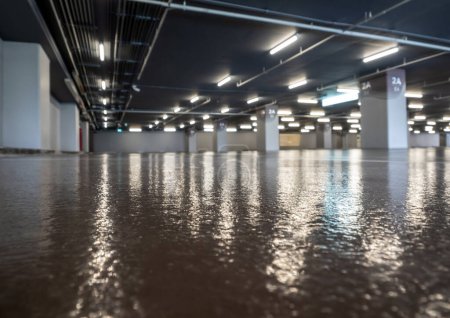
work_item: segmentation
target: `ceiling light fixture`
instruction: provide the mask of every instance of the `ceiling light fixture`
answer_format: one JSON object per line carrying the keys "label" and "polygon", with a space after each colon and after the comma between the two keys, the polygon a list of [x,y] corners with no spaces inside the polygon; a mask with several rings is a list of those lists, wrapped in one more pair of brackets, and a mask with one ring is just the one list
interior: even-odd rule
{"label": "ceiling light fixture", "polygon": [[315,126],[313,125],[306,125],[304,128],[308,130],[315,130]]}
{"label": "ceiling light fixture", "polygon": [[419,110],[423,109],[424,105],[423,104],[415,103],[410,103],[409,105],[408,103],[408,108],[411,109],[415,109]]}
{"label": "ceiling light fixture", "polygon": [[195,96],[190,99],[190,103],[192,103],[192,104],[198,101],[200,98],[199,96]]}
{"label": "ceiling light fixture", "polygon": [[423,94],[419,92],[406,92],[405,95],[406,98],[415,98],[419,99],[423,98]]}
{"label": "ceiling light fixture", "polygon": [[293,83],[288,86],[288,87],[290,90],[298,87],[306,85],[308,82],[305,78],[304,80],[298,81]]}
{"label": "ceiling light fixture", "polygon": [[281,130],[285,130],[285,125],[278,125],[278,129]]}
{"label": "ceiling light fixture", "polygon": [[229,127],[225,130],[228,132],[237,132],[237,128],[233,127]]}
{"label": "ceiling light fixture", "polygon": [[292,122],[294,123],[290,123],[289,122],[288,127],[294,128],[298,128],[300,127],[300,123],[296,122]]}
{"label": "ceiling light fixture", "polygon": [[157,119],[155,122],[154,120],[154,124],[157,125],[160,123]]}
{"label": "ceiling light fixture", "polygon": [[300,132],[303,133],[309,133],[310,131],[310,130],[303,128],[305,129],[301,129]]}
{"label": "ceiling light fixture", "polygon": [[417,121],[422,121],[427,119],[426,116],[422,115],[416,115],[415,117],[414,115],[414,120]]}
{"label": "ceiling light fixture", "polygon": [[224,107],[221,109],[221,113],[228,113],[230,109],[228,107]]}
{"label": "ceiling light fixture", "polygon": [[250,119],[252,121],[257,121],[257,116],[251,116]]}
{"label": "ceiling light fixture", "polygon": [[336,92],[337,91],[339,93],[346,93],[355,94],[359,94],[359,89],[355,88],[337,88]]}
{"label": "ceiling light fixture", "polygon": [[297,102],[303,104],[318,104],[318,100],[316,99],[310,99],[302,98],[298,98]]}
{"label": "ceiling light fixture", "polygon": [[343,129],[343,127],[341,126],[334,126],[333,125],[332,130],[337,131],[342,131]]}
{"label": "ceiling light fixture", "polygon": [[101,83],[102,90],[106,90],[106,83],[103,79]]}
{"label": "ceiling light fixture", "polygon": [[273,55],[287,47],[292,44],[296,42],[299,38],[299,34],[295,34],[286,40],[277,45],[273,48],[270,50],[270,54]]}
{"label": "ceiling light fixture", "polygon": [[172,127],[166,127],[165,129],[164,127],[164,132],[176,132],[176,128]]}
{"label": "ceiling light fixture", "polygon": [[142,129],[140,128],[129,128],[129,132],[142,132]]}
{"label": "ceiling light fixture", "polygon": [[214,132],[214,129],[212,128],[204,128],[203,131],[206,132]]}
{"label": "ceiling light fixture", "polygon": [[316,116],[320,117],[325,115],[325,111],[321,110],[312,110],[314,111],[310,111],[310,116]]}
{"label": "ceiling light fixture", "polygon": [[399,50],[398,46],[393,48],[389,49],[378,53],[367,57],[363,59],[364,64],[365,63],[368,63],[375,60],[382,58],[389,55],[397,53]]}
{"label": "ceiling light fixture", "polygon": [[184,124],[180,124],[179,127],[180,129],[184,129],[185,127],[185,125]]}
{"label": "ceiling light fixture", "polygon": [[348,132],[351,134],[357,134],[358,132],[358,130],[356,129],[350,129]]}
{"label": "ceiling light fixture", "polygon": [[434,121],[427,121],[427,123],[426,124],[430,126],[435,126],[436,124],[436,122]]}
{"label": "ceiling light fixture", "polygon": [[286,116],[292,115],[292,111],[290,110],[278,110],[277,115],[280,116],[284,116],[288,115]]}
{"label": "ceiling light fixture", "polygon": [[318,118],[317,121],[321,123],[328,123],[330,122],[330,118],[322,117],[324,118]]}
{"label": "ceiling light fixture", "polygon": [[322,102],[322,106],[325,107],[334,105],[348,102],[358,100],[360,94],[356,93],[345,93],[347,94],[343,94],[329,97],[323,99]]}
{"label": "ceiling light fixture", "polygon": [[105,44],[101,43],[99,45],[99,56],[101,61],[103,62],[105,59],[105,54],[104,45]]}
{"label": "ceiling light fixture", "polygon": [[359,120],[357,119],[349,119],[348,118],[347,123],[354,124],[358,124],[359,122]]}
{"label": "ceiling light fixture", "polygon": [[295,120],[295,118],[293,117],[281,117],[280,121],[281,120],[283,122],[294,122]]}
{"label": "ceiling light fixture", "polygon": [[205,129],[214,129],[214,125],[210,124],[204,124],[203,127]]}
{"label": "ceiling light fixture", "polygon": [[163,121],[164,120],[168,119],[168,115],[166,114],[165,113],[162,117]]}
{"label": "ceiling light fixture", "polygon": [[189,123],[191,125],[193,125],[197,122],[195,120],[191,120]]}
{"label": "ceiling light fixture", "polygon": [[107,99],[105,98],[103,98],[102,103],[103,101],[103,105],[107,105]]}
{"label": "ceiling light fixture", "polygon": [[247,104],[250,104],[255,103],[259,101],[259,97],[257,97],[247,100]]}
{"label": "ceiling light fixture", "polygon": [[107,110],[103,110],[103,114],[106,115],[108,114]]}
{"label": "ceiling light fixture", "polygon": [[149,129],[152,129],[153,127],[152,123],[151,125],[150,123],[148,126]]}
{"label": "ceiling light fixture", "polygon": [[177,113],[181,111],[181,108],[179,107],[175,107],[174,110],[175,113]]}
{"label": "ceiling light fixture", "polygon": [[240,129],[245,130],[251,130],[252,128],[252,126],[248,124],[243,124],[239,126]]}
{"label": "ceiling light fixture", "polygon": [[226,77],[220,81],[218,82],[217,86],[220,87],[224,85],[230,81],[231,81],[231,76],[228,76]]}
{"label": "ceiling light fixture", "polygon": [[361,118],[361,116],[362,116],[360,112],[351,112],[350,117],[357,118]]}
{"label": "ceiling light fixture", "polygon": [[210,116],[206,114],[206,115],[203,116],[203,120],[207,120],[211,117]]}

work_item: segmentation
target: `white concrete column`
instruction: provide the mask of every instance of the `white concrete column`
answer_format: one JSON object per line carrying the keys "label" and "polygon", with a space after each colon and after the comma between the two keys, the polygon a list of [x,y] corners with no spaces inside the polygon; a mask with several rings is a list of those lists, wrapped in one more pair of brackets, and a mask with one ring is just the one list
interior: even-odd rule
{"label": "white concrete column", "polygon": [[222,121],[219,121],[215,122],[214,128],[213,139],[213,143],[214,151],[217,152],[223,152],[227,151],[228,142],[227,137],[226,127],[226,122],[221,120]]}
{"label": "white concrete column", "polygon": [[331,149],[333,148],[332,139],[332,129],[330,124],[328,123],[323,123],[325,124],[320,124],[318,125],[316,134],[317,138],[317,148],[322,149]]}
{"label": "white concrete column", "polygon": [[50,114],[50,61],[39,44],[8,42],[4,41],[2,58],[3,64],[1,73],[2,77],[2,96],[3,98],[2,126],[3,147],[13,148],[47,150],[51,149]]}
{"label": "white concrete column", "polygon": [[265,108],[257,112],[257,147],[258,151],[270,152],[273,151],[279,151],[279,141],[278,118],[277,114],[278,110],[278,105],[272,105]]}
{"label": "white concrete column", "polygon": [[361,148],[396,149],[408,148],[408,135],[407,114],[405,93],[406,89],[405,75],[405,71],[401,69],[395,69],[387,72],[381,76],[369,80],[361,83],[361,124],[362,128],[361,133]]}
{"label": "white concrete column", "polygon": [[79,152],[80,150],[79,131],[80,127],[79,122],[79,111],[77,105],[73,103],[65,103],[60,105],[60,150],[70,152]]}
{"label": "white concrete column", "polygon": [[90,148],[90,129],[89,122],[85,121],[84,121],[80,123],[82,131],[82,150],[83,152],[88,153]]}
{"label": "white concrete column", "polygon": [[195,153],[198,151],[197,144],[197,135],[195,130],[194,129],[190,129],[186,132],[185,137],[185,146],[186,152],[191,153]]}

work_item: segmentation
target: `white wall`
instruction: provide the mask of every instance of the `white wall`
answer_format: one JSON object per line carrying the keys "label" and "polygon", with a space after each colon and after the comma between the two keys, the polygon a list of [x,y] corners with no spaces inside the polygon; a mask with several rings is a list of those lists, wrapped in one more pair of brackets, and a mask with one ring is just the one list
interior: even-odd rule
{"label": "white wall", "polygon": [[197,141],[197,151],[212,151],[214,150],[213,133],[205,132],[198,132],[196,133]]}
{"label": "white wall", "polygon": [[440,137],[438,133],[434,134],[423,133],[419,134],[410,134],[409,142],[409,146],[412,147],[439,147],[440,145]]}
{"label": "white wall", "polygon": [[52,150],[59,151],[60,149],[60,114],[59,103],[56,99],[52,98],[51,97],[50,106],[50,122],[49,126],[50,134],[50,149]]}
{"label": "white wall", "polygon": [[135,133],[125,132],[121,133],[111,132],[98,132],[93,135],[93,142],[94,152],[185,152],[185,136],[184,132],[149,132]]}
{"label": "white wall", "polygon": [[[225,147],[225,151],[232,151],[253,150],[257,150],[257,133],[253,132],[228,132],[227,135],[227,146]],[[214,151],[214,133],[208,132],[197,132],[197,151]]]}
{"label": "white wall", "polygon": [[311,132],[313,133],[301,134],[300,137],[300,149],[317,149],[317,136],[315,132]]}

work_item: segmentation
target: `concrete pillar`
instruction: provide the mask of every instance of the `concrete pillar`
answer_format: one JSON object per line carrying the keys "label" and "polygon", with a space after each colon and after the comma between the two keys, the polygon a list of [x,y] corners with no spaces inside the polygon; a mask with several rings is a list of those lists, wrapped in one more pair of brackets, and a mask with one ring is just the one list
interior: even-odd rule
{"label": "concrete pillar", "polygon": [[193,130],[188,130],[185,135],[185,146],[186,152],[191,153],[195,153],[198,151],[197,144],[197,135],[195,131],[196,130],[191,129]]}
{"label": "concrete pillar", "polygon": [[440,136],[440,147],[450,147],[450,134],[446,133],[442,133]]}
{"label": "concrete pillar", "polygon": [[80,134],[79,131],[80,127],[79,122],[79,111],[77,105],[73,103],[60,104],[60,147],[61,151],[74,152],[80,152],[80,142],[79,138]]}
{"label": "concrete pillar", "polygon": [[82,151],[86,153],[88,153],[90,148],[90,129],[89,122],[84,121],[79,125],[81,125],[82,133]]}
{"label": "concrete pillar", "polygon": [[214,151],[217,152],[225,152],[227,149],[228,143],[227,139],[226,122],[224,121],[217,121],[215,124],[213,136],[213,143]]}
{"label": "concrete pillar", "polygon": [[405,76],[405,71],[401,69],[395,69],[387,72],[381,76],[369,80],[361,83],[361,124],[362,128],[361,135],[361,148],[396,149],[408,148],[408,135],[407,114],[405,93],[406,89]]}
{"label": "concrete pillar", "polygon": [[316,134],[317,140],[317,148],[322,149],[331,149],[333,148],[332,141],[332,129],[330,124],[328,123],[324,123],[326,124],[320,124],[318,125]]}
{"label": "concrete pillar", "polygon": [[3,106],[1,118],[2,120],[2,138],[4,147],[26,149],[47,150],[51,148],[50,133],[50,61],[39,44],[8,42],[4,41],[2,44],[3,49],[2,58],[3,63],[1,72],[2,82],[2,88]]}
{"label": "concrete pillar", "polygon": [[278,118],[277,114],[278,110],[278,105],[272,105],[265,108],[257,112],[257,147],[258,151],[270,152],[273,151],[279,151],[279,141]]}

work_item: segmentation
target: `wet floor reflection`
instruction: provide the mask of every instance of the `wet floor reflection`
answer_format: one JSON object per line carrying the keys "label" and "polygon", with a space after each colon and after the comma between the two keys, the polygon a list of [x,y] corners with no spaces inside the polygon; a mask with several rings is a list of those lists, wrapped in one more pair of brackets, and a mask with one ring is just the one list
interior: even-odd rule
{"label": "wet floor reflection", "polygon": [[0,157],[0,317],[57,317],[320,317],[441,317],[450,316],[450,190],[450,151],[416,148],[409,151],[289,151],[265,155],[254,152],[214,154],[129,154],[117,155]]}

